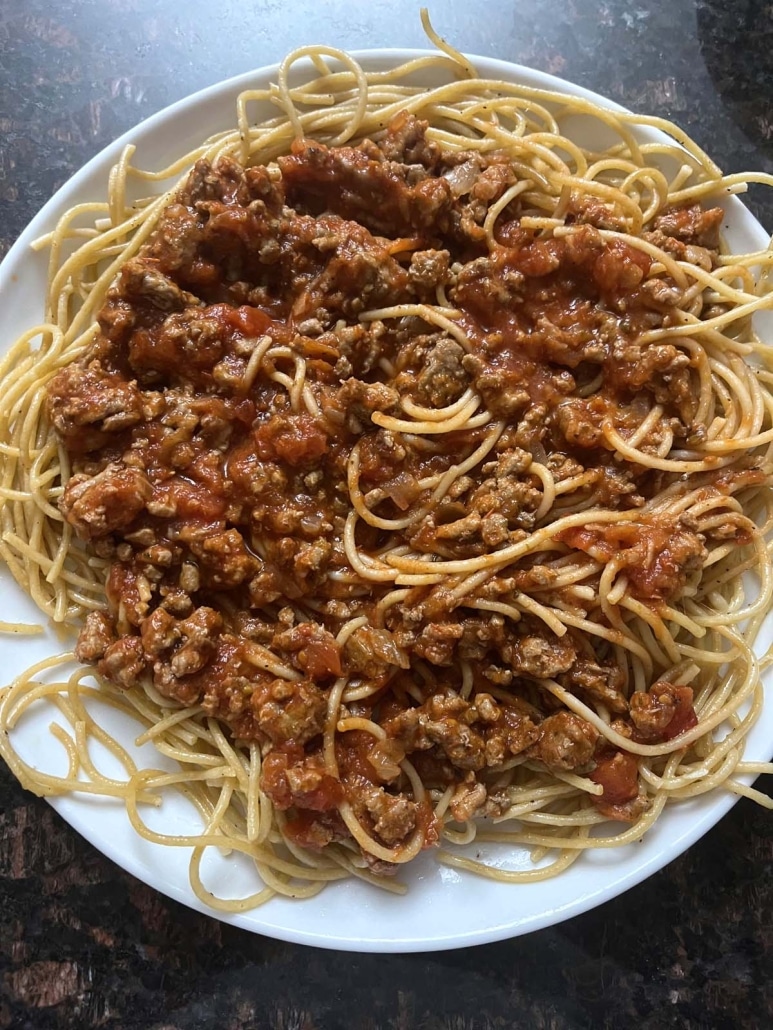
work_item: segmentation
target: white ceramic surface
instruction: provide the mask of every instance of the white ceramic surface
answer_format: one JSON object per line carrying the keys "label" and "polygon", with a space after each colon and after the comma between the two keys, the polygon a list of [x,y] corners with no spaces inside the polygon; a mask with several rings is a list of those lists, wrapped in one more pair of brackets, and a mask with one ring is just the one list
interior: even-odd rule
{"label": "white ceramic surface", "polygon": [[[623,848],[587,854],[559,878],[525,886],[496,883],[439,866],[429,854],[421,856],[401,878],[410,886],[407,896],[392,896],[356,881],[331,885],[317,897],[300,903],[278,898],[251,912],[223,918],[248,930],[291,941],[344,950],[385,952],[438,950],[495,941],[548,926],[605,902],[659,870],[707,832],[730,809],[736,798],[723,793],[669,808],[643,842]],[[108,172],[127,142],[136,144],[135,166],[149,168],[161,167],[214,132],[233,126],[236,95],[245,88],[262,86],[277,78],[274,66],[211,87],[158,113],[102,152],[73,177],[40,212],[14,246],[0,268],[0,350],[4,350],[19,333],[42,320],[46,256],[30,250],[31,241],[52,227],[60,213],[79,200],[105,198]],[[205,911],[189,889],[187,872],[188,850],[154,846],[135,836],[120,804],[79,796],[54,799],[51,803],[75,829],[115,862],[153,887],[184,904]],[[611,102],[549,75],[487,58],[471,58],[482,75],[578,95],[615,108]],[[24,756],[48,769],[63,768],[49,731],[50,713],[40,710],[23,721],[16,738]],[[46,637],[0,640],[4,681],[39,658],[62,648],[51,632]],[[767,234],[737,199],[727,198],[726,236],[734,249],[751,250],[767,246]],[[257,889],[251,873],[238,859],[206,861],[205,880],[225,895]],[[196,820],[185,802],[171,800],[149,820],[165,832],[195,832]],[[770,759],[773,730],[773,704],[769,704],[748,738],[746,758],[758,760]],[[3,569],[0,576],[4,613],[38,622],[40,617]],[[367,70],[382,70],[421,52],[391,50],[356,54]],[[470,852],[511,868],[529,868],[526,854],[503,855],[483,846],[471,846]],[[112,713],[104,713],[113,730],[130,746],[137,729]],[[137,761],[159,766],[157,755],[146,745]],[[644,136],[657,139],[657,132],[646,130]]]}

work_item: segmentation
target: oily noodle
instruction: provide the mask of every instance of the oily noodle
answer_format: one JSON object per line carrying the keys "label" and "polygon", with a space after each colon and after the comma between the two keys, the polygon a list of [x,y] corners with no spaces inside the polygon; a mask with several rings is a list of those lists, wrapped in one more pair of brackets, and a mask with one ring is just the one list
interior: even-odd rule
{"label": "oily noodle", "polygon": [[[436,434],[489,425],[488,436],[447,473],[422,481],[426,505],[397,519],[378,516],[379,496],[359,489],[359,452],[354,448],[347,473],[352,505],[344,538],[352,574],[380,586],[376,623],[415,586],[445,584],[460,606],[517,620],[528,613],[561,637],[570,626],[602,641],[626,678],[628,691],[644,689],[660,676],[693,687],[699,726],[659,746],[638,744],[616,734],[604,705],[588,706],[550,680],[541,684],[618,747],[636,754],[652,804],[638,822],[616,835],[598,831],[604,819],[588,800],[602,789],[584,776],[551,773],[519,756],[488,787],[507,790],[511,805],[501,818],[485,824],[444,822],[447,843],[496,842],[532,848],[533,870],[508,873],[442,849],[441,860],[503,881],[530,882],[565,870],[586,848],[617,846],[640,839],[671,799],[691,798],[720,787],[771,803],[738,779],[771,767],[742,762],[744,740],[763,704],[759,662],[751,646],[773,596],[770,535],[773,507],[768,484],[729,495],[703,489],[701,475],[731,466],[752,452],[773,468],[773,376],[750,316],[773,305],[771,251],[722,258],[715,270],[680,261],[638,238],[643,226],[665,205],[719,199],[771,176],[723,176],[693,142],[668,122],[609,111],[582,99],[485,79],[429,31],[440,52],[410,61],[390,72],[366,73],[350,56],[328,47],[307,47],[288,55],[270,89],[245,91],[237,100],[237,124],[157,173],[137,170],[129,146],[110,177],[107,203],[82,204],[67,212],[42,242],[51,254],[46,323],[25,333],[0,366],[1,555],[15,578],[53,622],[76,628],[86,613],[103,605],[104,563],[85,551],[56,507],[70,470],[67,455],[49,429],[43,409],[45,386],[56,371],[82,354],[96,336],[95,316],[121,264],[146,242],[172,192],[157,195],[201,158],[231,155],[244,162],[269,163],[302,134],[336,145],[378,134],[395,114],[407,109],[430,122],[429,137],[448,148],[509,151],[519,182],[490,209],[485,228],[491,240],[497,216],[518,193],[525,227],[561,235],[571,190],[599,199],[626,229],[613,233],[654,258],[653,274],[668,275],[684,295],[672,324],[645,334],[651,343],[667,341],[690,357],[699,393],[697,418],[707,429],[688,449],[675,450],[662,409],[655,404],[642,414],[642,427],[625,440],[606,425],[606,440],[627,460],[664,471],[666,487],[646,508],[651,512],[690,515],[700,531],[726,524],[748,531],[749,546],[728,545],[715,533],[702,571],[669,606],[645,607],[627,592],[624,569],[577,552],[568,555],[555,536],[566,527],[639,518],[640,514],[605,510],[583,477],[558,483],[537,459],[531,467],[544,492],[535,529],[526,540],[470,560],[440,561],[401,548],[370,554],[357,544],[357,524],[403,530],[443,498],[455,480],[478,466],[502,433],[473,388],[445,409],[426,408],[405,397],[399,418],[375,412],[373,421],[430,448]],[[373,881],[354,846],[334,845],[315,855],[283,841],[283,817],[260,790],[260,749],[234,747],[218,724],[197,709],[182,709],[152,689],[123,692],[99,683],[68,654],[36,665],[2,693],[0,729],[10,729],[33,702],[45,701],[58,715],[50,730],[65,750],[67,775],[46,775],[23,761],[2,731],[0,751],[23,785],[43,796],[79,791],[121,798],[135,830],[150,841],[192,848],[190,879],[198,898],[223,910],[244,910],[275,894],[308,898],[330,881],[354,874]],[[201,881],[202,856],[211,845],[251,856],[264,886],[255,895],[237,900],[216,900]],[[260,369],[286,388],[294,410],[319,411],[300,356],[264,337],[245,371],[247,388]],[[145,740],[176,763],[174,772],[138,768],[128,750],[103,729],[94,713],[106,705],[142,720]],[[349,717],[345,705],[368,695],[369,687],[341,679],[331,688],[323,748],[329,771],[336,773],[334,735],[356,729],[384,736],[376,723]],[[555,573],[551,585],[517,594],[506,603],[479,597],[481,584],[528,554]],[[168,836],[147,826],[147,813],[169,789],[182,793],[199,811],[204,829],[192,836]],[[366,311],[363,321],[417,315],[470,347],[453,308],[440,290],[436,303]],[[419,831],[397,850],[372,840],[346,803],[340,812],[356,842],[378,859],[406,863],[423,845]],[[255,644],[254,665],[292,680],[298,673]],[[121,775],[109,775],[96,767],[93,746],[108,750]],[[429,794],[439,819],[445,819],[451,790]],[[418,801],[426,791],[409,761],[402,768]],[[673,142],[641,141],[640,125],[657,127]],[[341,629],[340,642],[367,620],[356,618]],[[463,695],[472,689],[472,672],[462,668]],[[255,125],[255,109],[278,112]],[[401,891],[396,882],[378,878],[379,886]],[[591,152],[574,140],[596,138]]]}

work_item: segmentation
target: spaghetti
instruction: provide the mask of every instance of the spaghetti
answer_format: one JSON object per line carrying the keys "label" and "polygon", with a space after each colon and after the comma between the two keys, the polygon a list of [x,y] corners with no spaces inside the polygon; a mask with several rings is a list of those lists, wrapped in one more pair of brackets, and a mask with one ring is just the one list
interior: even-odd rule
{"label": "spaghetti", "polygon": [[[435,39],[442,51],[386,72],[366,73],[350,56],[328,48],[303,48],[284,60],[275,87],[239,96],[236,125],[156,174],[136,170],[129,147],[111,175],[108,202],[73,208],[46,241],[51,257],[47,323],[24,334],[2,366],[2,556],[16,579],[52,620],[79,629],[76,671],[55,677],[73,653],[38,664],[3,693],[0,718],[9,730],[29,706],[45,700],[63,717],[51,729],[68,756],[66,776],[31,769],[0,733],[3,756],[24,785],[42,795],[81,790],[122,798],[136,832],[156,842],[192,848],[191,883],[200,899],[229,911],[251,907],[278,893],[302,898],[349,874],[400,891],[387,876],[428,846],[493,840],[534,849],[534,870],[507,873],[441,848],[442,862],[522,883],[557,874],[587,849],[639,840],[669,802],[723,787],[771,803],[741,782],[743,742],[763,703],[754,639],[773,595],[770,554],[773,380],[751,316],[770,306],[771,253],[724,255],[712,199],[743,188],[744,179],[725,176],[673,125],[595,107],[585,100],[480,78],[467,60]],[[217,901],[201,882],[202,855],[213,845],[251,857],[264,886],[245,900]],[[144,734],[180,771],[140,769],[88,707],[97,698],[146,723]],[[171,836],[150,829],[142,813],[170,788],[183,792],[202,816],[201,835]],[[563,128],[581,115],[609,140],[586,150]],[[90,755],[94,742],[108,749],[126,777],[105,776]],[[132,189],[184,175],[162,196],[131,202]],[[661,128],[674,143],[640,142],[639,124]],[[253,125],[254,103],[275,105],[280,115]],[[310,59],[313,78],[295,84],[296,63]]]}

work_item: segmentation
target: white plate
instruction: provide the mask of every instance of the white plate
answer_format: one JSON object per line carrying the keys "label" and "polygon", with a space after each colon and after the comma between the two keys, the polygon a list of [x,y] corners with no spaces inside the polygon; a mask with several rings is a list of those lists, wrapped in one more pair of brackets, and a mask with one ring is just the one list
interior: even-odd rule
{"label": "white plate", "polygon": [[[581,913],[611,899],[663,867],[706,833],[732,806],[736,798],[723,793],[669,808],[642,843],[586,855],[558,878],[525,886],[496,883],[441,867],[425,854],[403,875],[410,888],[406,897],[391,896],[358,882],[339,883],[325,889],[319,897],[299,902],[278,898],[246,914],[218,918],[272,937],[324,947],[373,952],[427,951],[479,944],[527,933]],[[276,80],[276,66],[220,83],[164,110],[111,145],[76,174],[39,213],[0,265],[0,338],[3,347],[42,318],[47,256],[31,251],[30,242],[51,228],[61,213],[76,202],[105,198],[108,171],[128,141],[138,145],[134,163],[143,168],[157,168],[201,142],[206,136],[234,125],[235,98],[240,91]],[[187,884],[188,851],[151,845],[134,834],[120,805],[76,796],[53,800],[56,810],[99,850],[146,883],[186,905],[204,911]],[[481,75],[581,96],[614,109],[618,105],[555,77],[488,58],[472,58]],[[732,247],[749,251],[768,246],[766,233],[739,201],[728,197],[726,233]],[[43,641],[35,637],[1,642],[4,676],[10,676],[61,647],[51,634]],[[48,714],[40,713],[25,720],[17,740],[25,758],[47,760],[57,747],[47,732]],[[747,739],[747,759],[769,760],[773,735],[773,704],[768,705]],[[208,882],[226,893],[256,889],[236,860],[227,860]],[[4,612],[36,620],[36,612],[4,571],[0,576]],[[196,822],[183,802],[165,805],[160,825],[167,832],[195,832]],[[356,54],[368,70],[382,70],[424,52],[389,50]],[[527,855],[498,856],[494,860],[527,869]],[[132,739],[132,726],[111,724],[127,743]],[[657,133],[648,131],[642,135],[657,139]]]}

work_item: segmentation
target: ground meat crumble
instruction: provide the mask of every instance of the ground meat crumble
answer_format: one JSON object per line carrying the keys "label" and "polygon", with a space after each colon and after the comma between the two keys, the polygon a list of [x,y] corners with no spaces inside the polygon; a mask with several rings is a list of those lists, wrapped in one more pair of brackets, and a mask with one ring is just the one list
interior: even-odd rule
{"label": "ground meat crumble", "polygon": [[[572,194],[564,237],[545,237],[520,227],[518,200],[503,209],[491,249],[482,228],[486,212],[517,178],[504,154],[444,153],[415,118],[401,114],[378,139],[336,148],[302,139],[272,169],[199,161],[142,251],[124,265],[99,315],[100,335],[87,354],[48,385],[47,414],[73,460],[61,504],[66,520],[110,562],[106,611],[89,615],[76,654],[125,689],[148,679],[164,695],[220,718],[238,742],[259,741],[264,751],[262,787],[286,816],[287,834],[302,846],[321,847],[349,835],[336,809],[346,798],[368,831],[386,847],[401,846],[419,827],[427,844],[438,838],[430,812],[415,800],[399,763],[409,757],[429,787],[454,788],[450,814],[461,821],[483,812],[498,772],[520,761],[590,776],[605,787],[599,809],[612,818],[633,818],[643,803],[634,760],[601,744],[595,727],[560,706],[541,683],[553,680],[592,706],[599,704],[642,742],[668,739],[694,724],[691,690],[665,683],[631,698],[610,651],[572,630],[559,637],[533,614],[514,620],[452,601],[441,587],[414,587],[380,619],[376,607],[393,585],[363,581],[349,565],[343,541],[349,505],[346,462],[357,445],[362,495],[387,519],[422,511],[402,534],[360,525],[360,545],[371,552],[400,543],[439,558],[469,558],[523,539],[538,519],[543,487],[529,467],[538,457],[556,479],[620,512],[640,508],[662,485],[663,475],[625,461],[605,439],[606,424],[626,438],[654,402],[662,406],[676,447],[695,433],[690,361],[676,347],[641,344],[642,332],[667,323],[679,294],[673,282],[653,276],[649,254],[599,231],[619,227],[611,210]],[[616,526],[582,526],[565,532],[559,545],[601,565],[617,560],[637,600],[654,606],[676,596],[705,556],[704,539],[689,519],[663,520],[649,513]],[[435,408],[453,405],[472,389],[491,415],[487,426],[421,439],[375,425],[373,413],[401,416],[401,399]],[[355,729],[338,735],[336,777],[325,766],[320,746],[329,690],[340,675],[378,689],[346,711],[381,723],[385,741]],[[646,236],[680,257],[692,245],[713,257],[720,214],[690,207],[660,212]],[[552,569],[530,559],[488,579],[475,597],[502,606],[535,588],[550,598]],[[441,293],[457,311],[471,348],[416,316],[359,321],[366,309],[437,303]],[[505,425],[493,449],[434,505],[421,481],[438,477],[481,444],[497,420]],[[286,385],[301,361],[311,405]],[[364,614],[369,621],[340,645],[336,635],[346,620]],[[266,340],[285,357],[252,360]],[[472,686],[462,691],[462,666],[472,669]]]}

